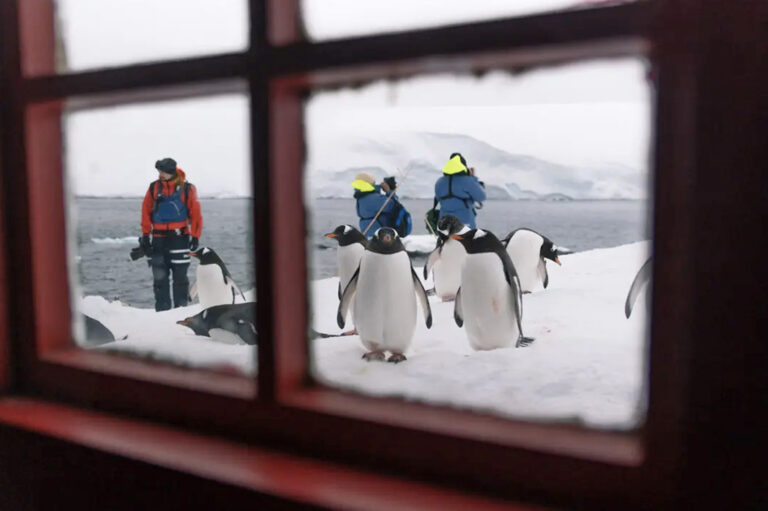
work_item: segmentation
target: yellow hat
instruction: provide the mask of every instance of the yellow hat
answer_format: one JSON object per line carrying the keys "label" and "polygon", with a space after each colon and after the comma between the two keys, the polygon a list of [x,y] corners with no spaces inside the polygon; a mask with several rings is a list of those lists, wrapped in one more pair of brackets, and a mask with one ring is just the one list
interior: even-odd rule
{"label": "yellow hat", "polygon": [[370,192],[375,190],[373,185],[375,182],[375,178],[371,174],[364,172],[360,172],[355,176],[355,180],[352,184],[353,188],[362,192]]}
{"label": "yellow hat", "polygon": [[462,161],[461,155],[455,154],[445,165],[442,170],[443,174],[450,175],[468,171],[466,165]]}

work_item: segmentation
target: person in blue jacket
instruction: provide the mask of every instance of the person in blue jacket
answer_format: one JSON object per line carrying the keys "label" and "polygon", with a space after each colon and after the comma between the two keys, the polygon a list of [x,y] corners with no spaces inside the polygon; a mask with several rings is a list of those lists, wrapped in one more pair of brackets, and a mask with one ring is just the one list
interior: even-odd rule
{"label": "person in blue jacket", "polygon": [[464,224],[472,229],[476,228],[476,216],[475,203],[481,203],[486,199],[486,195],[483,184],[474,174],[474,168],[468,168],[465,158],[459,153],[452,153],[448,162],[442,169],[443,175],[437,181],[435,185],[435,204],[439,203],[439,218],[449,215],[455,216]]}
{"label": "person in blue jacket", "polygon": [[[389,227],[393,225],[394,221],[393,215],[395,206],[396,195],[387,202],[387,198],[396,185],[393,178],[387,178],[379,185],[375,185],[375,178],[370,174],[363,172],[357,174],[355,180],[352,184],[356,201],[356,209],[359,220],[360,231],[364,233],[367,238],[371,238],[380,227]],[[376,215],[385,203],[383,210],[375,220]]]}

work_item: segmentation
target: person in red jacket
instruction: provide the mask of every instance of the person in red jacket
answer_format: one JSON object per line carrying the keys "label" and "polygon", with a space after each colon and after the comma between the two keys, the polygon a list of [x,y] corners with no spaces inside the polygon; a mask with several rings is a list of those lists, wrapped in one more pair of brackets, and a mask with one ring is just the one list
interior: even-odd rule
{"label": "person in red jacket", "polygon": [[189,283],[187,273],[190,262],[190,251],[197,250],[203,225],[201,209],[195,186],[186,181],[186,175],[173,158],[165,158],[156,162],[155,167],[159,173],[159,179],[151,183],[143,200],[141,226],[142,233],[141,244],[146,254],[150,256],[154,282],[155,310],[160,311],[172,309],[169,277],[173,278],[173,307],[185,306],[188,302],[188,291]]}

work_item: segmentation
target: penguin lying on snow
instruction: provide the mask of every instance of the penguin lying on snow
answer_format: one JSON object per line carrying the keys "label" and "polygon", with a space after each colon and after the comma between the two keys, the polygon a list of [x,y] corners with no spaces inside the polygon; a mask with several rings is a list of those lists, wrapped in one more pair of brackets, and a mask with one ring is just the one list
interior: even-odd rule
{"label": "penguin lying on snow", "polygon": [[545,259],[549,259],[561,266],[561,263],[558,256],[572,253],[572,251],[555,245],[550,239],[528,228],[521,228],[513,231],[504,239],[504,244],[518,274],[523,292],[527,293],[533,291],[541,284],[545,289],[548,284],[548,276]]}
{"label": "penguin lying on snow", "polygon": [[417,314],[416,295],[420,300],[427,328],[431,328],[432,320],[431,309],[423,287],[411,264],[410,260],[398,235],[393,229],[384,227],[377,230],[362,257],[359,266],[343,292],[337,315],[337,322],[340,328],[344,327],[347,312],[354,296],[354,317],[362,343],[369,351],[362,356],[366,360],[384,360],[386,351],[392,352],[387,362],[397,363],[406,360],[404,353],[410,345],[415,327]]}
{"label": "penguin lying on snow", "polygon": [[[638,271],[629,290],[625,303],[625,314],[628,319],[630,317],[635,301],[645,285],[650,279],[652,271],[652,258],[649,258]],[[651,295],[647,295],[648,300]]]}
{"label": "penguin lying on snow", "polygon": [[367,245],[367,239],[361,232],[351,225],[346,224],[337,226],[333,232],[325,234],[326,238],[336,239],[338,243],[337,257],[339,280],[338,296],[341,300],[342,293],[358,267],[363,254]]}
{"label": "penguin lying on snow", "polygon": [[[233,338],[232,334],[245,344],[256,345],[258,338],[255,319],[255,302],[247,303],[218,305],[206,309],[195,315],[177,322],[177,324],[186,326],[194,331],[196,335],[211,337],[226,342]],[[227,334],[220,331],[225,331],[231,334]]]}
{"label": "penguin lying on snow", "polygon": [[200,305],[205,309],[216,305],[227,304],[235,304],[241,296],[242,302],[246,301],[244,295],[235,282],[223,261],[211,247],[203,247],[194,252],[190,252],[190,256],[197,258],[199,262],[196,272],[196,281],[190,290],[190,300],[198,295]]}
{"label": "penguin lying on snow", "polygon": [[511,259],[502,244],[494,234],[477,228],[461,234],[452,234],[452,238],[461,242],[467,252],[467,258],[461,273],[461,285],[456,297],[454,309],[454,318],[458,326],[466,325],[467,333],[471,347],[476,350],[486,350],[510,346],[514,340],[516,347],[527,346],[535,339],[523,337],[522,326],[522,293],[518,277]]}
{"label": "penguin lying on snow", "polygon": [[435,250],[431,252],[424,267],[424,278],[427,279],[431,270],[433,274],[436,295],[447,301],[454,299],[461,283],[461,269],[466,257],[466,251],[460,242],[450,238],[450,234],[462,233],[470,230],[458,218],[452,215],[446,215],[439,220],[436,227],[438,238]]}

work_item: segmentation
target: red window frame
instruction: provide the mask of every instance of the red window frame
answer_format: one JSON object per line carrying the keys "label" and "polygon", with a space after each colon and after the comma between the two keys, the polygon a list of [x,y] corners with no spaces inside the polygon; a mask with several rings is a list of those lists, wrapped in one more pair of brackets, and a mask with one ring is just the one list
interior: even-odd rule
{"label": "red window frame", "polygon": [[[314,44],[299,40],[297,0],[251,0],[251,48],[240,53],[55,76],[53,66],[53,27],[50,1],[24,2],[17,0],[3,3],[3,14],[19,20],[19,31],[3,34],[3,92],[11,99],[3,104],[3,121],[19,131],[4,137],[4,166],[19,171],[6,174],[4,211],[15,220],[6,234],[8,262],[15,270],[7,286],[13,291],[10,354],[18,373],[14,386],[22,392],[105,410],[158,419],[275,446],[288,445],[300,452],[399,472],[413,477],[463,485],[504,495],[537,496],[555,503],[664,502],[672,497],[682,456],[681,437],[688,377],[685,360],[692,350],[694,270],[686,265],[689,252],[679,250],[694,241],[694,218],[684,213],[695,204],[691,179],[696,148],[690,125],[698,106],[686,92],[696,89],[695,29],[679,7],[645,2]],[[654,144],[654,257],[666,263],[655,268],[647,423],[637,433],[621,434],[564,426],[514,421],[388,399],[376,400],[320,387],[308,381],[307,288],[304,246],[302,100],[311,88],[357,83],[430,71],[534,66],[571,60],[643,54],[652,59],[658,82]],[[57,327],[69,322],[69,292],[63,260],[65,246],[59,121],[63,98],[103,94],[115,101],[189,95],[191,85],[200,95],[218,91],[220,79],[247,78],[251,97],[251,124],[260,332],[258,389],[248,380],[121,359],[71,349],[67,330]],[[363,449],[350,440],[370,438]]]}

